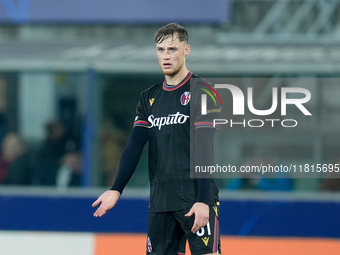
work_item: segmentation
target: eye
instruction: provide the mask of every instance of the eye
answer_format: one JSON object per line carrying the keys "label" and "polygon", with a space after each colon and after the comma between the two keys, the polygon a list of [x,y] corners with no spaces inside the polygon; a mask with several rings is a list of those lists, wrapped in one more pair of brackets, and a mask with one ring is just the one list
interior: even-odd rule
{"label": "eye", "polygon": [[164,51],[164,49],[160,48],[157,49],[159,53],[165,52]]}
{"label": "eye", "polygon": [[171,48],[170,51],[171,52],[173,53],[177,51],[176,50],[175,48]]}

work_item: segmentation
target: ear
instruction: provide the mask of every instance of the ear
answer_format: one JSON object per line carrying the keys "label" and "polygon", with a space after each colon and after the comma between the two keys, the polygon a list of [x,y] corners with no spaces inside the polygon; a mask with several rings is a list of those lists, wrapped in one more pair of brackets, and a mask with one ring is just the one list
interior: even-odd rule
{"label": "ear", "polygon": [[190,45],[186,45],[185,52],[185,56],[189,55],[190,51],[191,47],[190,49]]}

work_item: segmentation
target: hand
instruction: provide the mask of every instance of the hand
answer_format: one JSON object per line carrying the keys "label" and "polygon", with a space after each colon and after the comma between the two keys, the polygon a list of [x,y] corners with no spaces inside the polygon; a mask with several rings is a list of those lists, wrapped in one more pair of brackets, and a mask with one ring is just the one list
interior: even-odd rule
{"label": "hand", "polygon": [[207,204],[199,202],[196,202],[192,207],[189,212],[184,216],[187,217],[191,217],[194,213],[195,215],[195,217],[194,224],[191,230],[194,234],[203,227],[207,225],[209,220],[209,207]]}
{"label": "hand", "polygon": [[107,213],[107,212],[115,206],[120,197],[120,192],[113,190],[109,190],[105,192],[92,204],[92,207],[97,207],[100,203],[100,207],[95,211],[94,215],[94,217],[100,217]]}

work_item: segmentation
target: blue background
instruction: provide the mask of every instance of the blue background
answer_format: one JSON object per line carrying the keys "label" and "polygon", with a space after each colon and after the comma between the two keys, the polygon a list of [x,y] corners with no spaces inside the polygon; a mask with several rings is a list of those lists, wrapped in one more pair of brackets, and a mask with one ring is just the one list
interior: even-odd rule
{"label": "blue background", "polygon": [[[18,195],[0,195],[1,212],[0,225],[1,230],[57,231],[113,232],[136,233],[147,233],[148,200],[138,198],[121,198],[116,207],[103,217],[97,218],[92,216],[94,209],[90,206],[97,197],[28,196]],[[340,238],[340,221],[336,219],[340,216],[340,202],[297,201],[273,200],[247,200],[221,199],[220,215],[221,235],[246,236],[302,237]]]}

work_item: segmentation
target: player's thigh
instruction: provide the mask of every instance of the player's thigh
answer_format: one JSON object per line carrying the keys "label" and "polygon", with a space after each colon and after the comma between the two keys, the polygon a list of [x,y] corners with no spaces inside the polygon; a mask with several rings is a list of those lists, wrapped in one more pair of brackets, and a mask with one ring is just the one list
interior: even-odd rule
{"label": "player's thigh", "polygon": [[209,216],[209,220],[207,226],[203,227],[197,232],[194,234],[190,231],[194,223],[194,214],[192,217],[188,218],[184,216],[187,212],[183,211],[177,212],[176,216],[177,216],[180,223],[182,227],[186,234],[187,240],[188,238],[189,245],[192,255],[215,254],[219,254],[221,249],[220,248],[220,241],[219,218],[219,204],[217,201],[217,204],[213,206],[210,206]]}
{"label": "player's thigh", "polygon": [[171,212],[166,212],[154,213],[150,212],[149,215],[148,231],[148,235],[146,249],[148,255],[176,255],[185,253],[185,247],[186,239],[185,234],[180,225]]}

